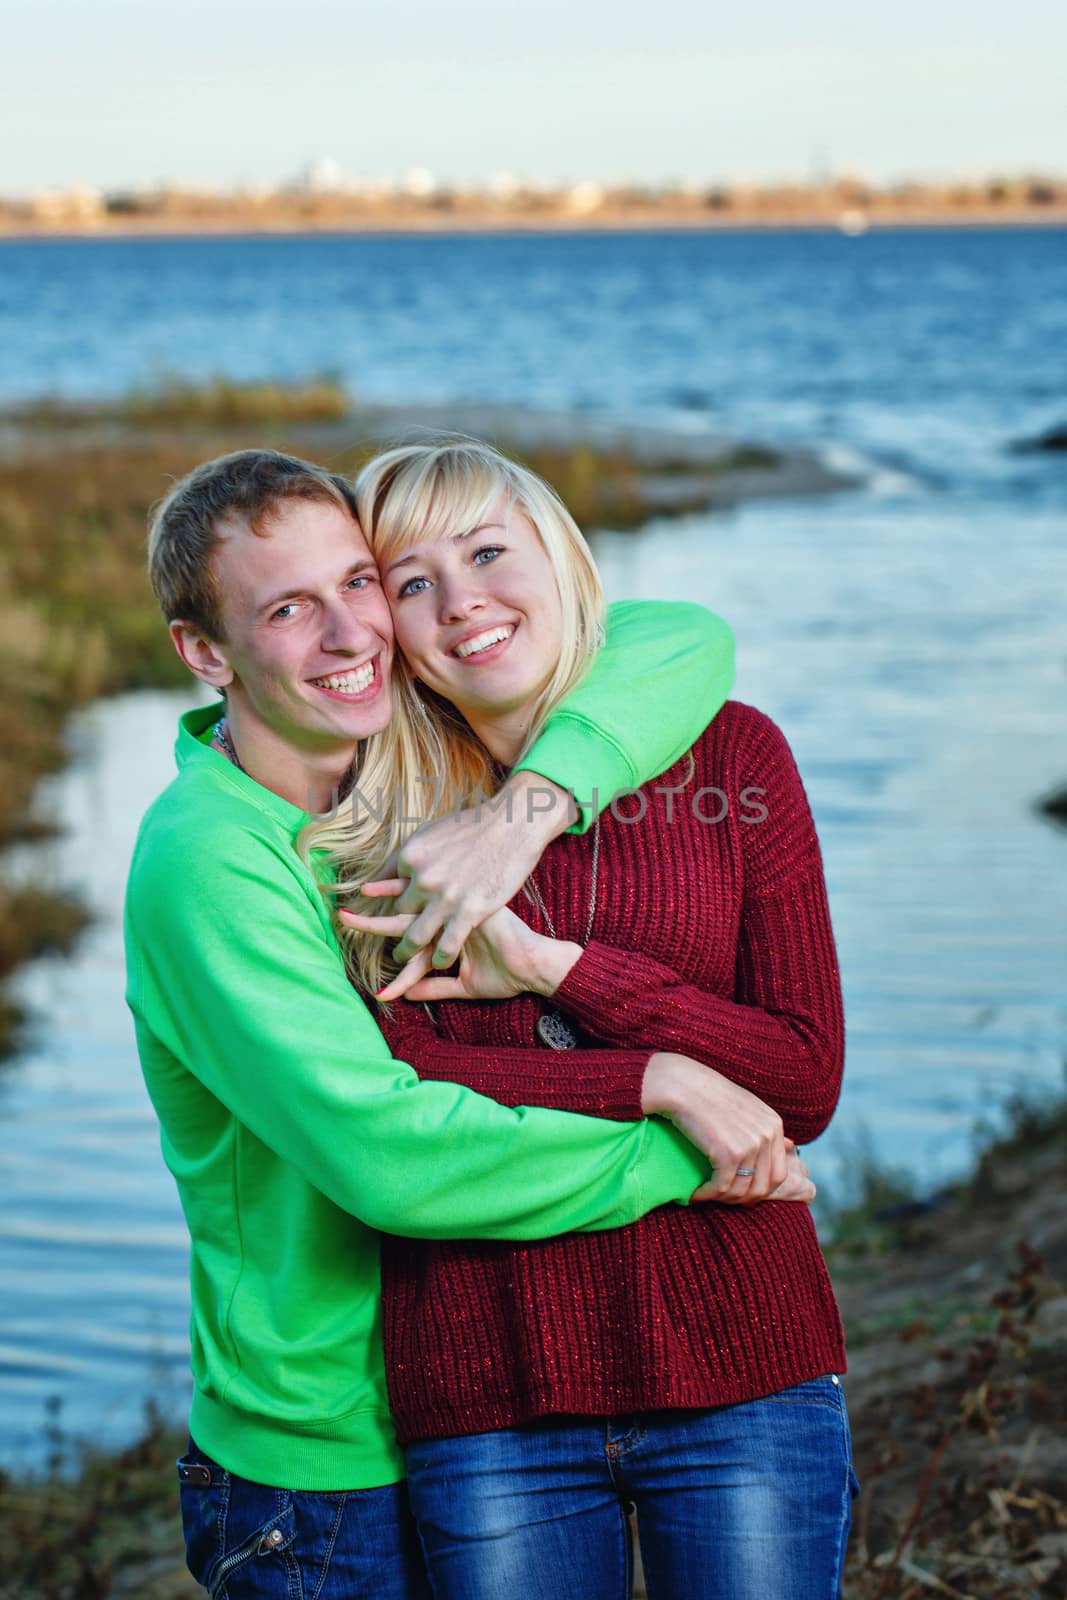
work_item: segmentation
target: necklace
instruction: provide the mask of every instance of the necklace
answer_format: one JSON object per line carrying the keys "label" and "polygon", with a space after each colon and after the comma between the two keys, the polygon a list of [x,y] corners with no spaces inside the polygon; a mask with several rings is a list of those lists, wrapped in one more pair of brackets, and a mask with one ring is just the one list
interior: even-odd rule
{"label": "necklace", "polygon": [[[570,1024],[557,1008],[547,1007],[537,1021],[536,1032],[542,1043],[553,1049],[560,1050],[577,1048],[578,1038]],[[588,945],[594,922],[597,899],[599,865],[600,819],[599,814],[594,822],[590,901],[582,945]],[[554,940],[558,937],[555,925],[544,900],[534,874],[531,874],[523,888],[527,898],[536,908]]]}
{"label": "necklace", "polygon": [[[234,766],[238,770],[248,775],[239,758],[231,738],[224,716],[216,722],[212,730],[212,741]],[[355,780],[355,762],[337,787],[335,805],[348,797]]]}
{"label": "necklace", "polygon": [[213,742],[218,745],[220,750],[239,771],[246,772],[237,754],[229,733],[225,717],[221,717],[215,724],[212,731]]}

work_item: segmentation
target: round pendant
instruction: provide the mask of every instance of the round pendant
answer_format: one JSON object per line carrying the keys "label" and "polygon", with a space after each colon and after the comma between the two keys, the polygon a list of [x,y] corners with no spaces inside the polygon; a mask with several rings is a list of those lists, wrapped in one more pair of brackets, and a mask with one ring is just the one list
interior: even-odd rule
{"label": "round pendant", "polygon": [[536,1032],[542,1043],[555,1050],[568,1050],[576,1048],[578,1041],[576,1035],[568,1023],[557,1011],[546,1011],[537,1019]]}

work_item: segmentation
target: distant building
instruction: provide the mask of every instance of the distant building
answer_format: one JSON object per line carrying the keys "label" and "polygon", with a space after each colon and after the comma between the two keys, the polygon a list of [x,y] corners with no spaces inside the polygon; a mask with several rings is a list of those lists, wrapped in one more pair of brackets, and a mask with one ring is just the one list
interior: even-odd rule
{"label": "distant building", "polygon": [[437,180],[427,168],[417,167],[409,170],[405,176],[401,185],[402,191],[414,198],[426,198],[432,195],[438,187]]}
{"label": "distant building", "polygon": [[298,175],[295,186],[299,192],[311,194],[322,194],[337,193],[348,187],[340,164],[331,158],[321,157],[308,162]]}
{"label": "distant building", "polygon": [[510,172],[498,172],[492,176],[487,185],[487,191],[495,200],[508,201],[514,199],[523,186],[518,178]]}
{"label": "distant building", "polygon": [[32,195],[29,202],[30,214],[35,221],[55,225],[70,224],[82,227],[92,227],[102,222],[106,208],[103,192],[94,187],[84,185],[61,191],[41,191]]}
{"label": "distant building", "polygon": [[565,193],[566,208],[574,215],[587,215],[596,212],[604,204],[605,190],[601,184],[586,180],[572,185]]}

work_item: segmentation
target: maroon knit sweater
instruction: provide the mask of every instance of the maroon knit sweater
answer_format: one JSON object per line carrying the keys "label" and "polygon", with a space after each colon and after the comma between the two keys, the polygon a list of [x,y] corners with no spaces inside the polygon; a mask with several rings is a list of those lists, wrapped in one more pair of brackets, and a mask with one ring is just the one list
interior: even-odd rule
{"label": "maroon knit sweater", "polygon": [[[807,1144],[826,1127],[838,1097],[844,1055],[840,987],[817,838],[800,778],[781,731],[758,710],[730,701],[687,756],[642,791],[647,808],[640,822],[636,795],[602,817],[598,889],[592,939],[552,1002],[580,1027],[580,1049],[557,1052],[538,1044],[534,1026],[546,1004],[529,995],[491,1003],[448,1002],[435,1007],[436,1027],[424,1007],[400,1001],[381,1022],[392,1051],[426,1078],[462,1083],[505,1104],[553,1107],[621,1119],[641,1118],[641,1078],[651,1051],[668,1048],[702,1059],[776,1108],[795,1141]],[[389,1392],[400,1441],[476,1433],[552,1415],[600,1415],[736,1403],[845,1367],[842,1326],[807,1205],[767,1201],[749,1209],[723,1205],[663,1206],[628,1228],[522,1243],[383,1239],[383,1320]],[[592,836],[564,836],[549,847],[534,877],[560,938],[583,942],[591,895]],[[539,931],[549,932],[524,893],[512,908]]]}

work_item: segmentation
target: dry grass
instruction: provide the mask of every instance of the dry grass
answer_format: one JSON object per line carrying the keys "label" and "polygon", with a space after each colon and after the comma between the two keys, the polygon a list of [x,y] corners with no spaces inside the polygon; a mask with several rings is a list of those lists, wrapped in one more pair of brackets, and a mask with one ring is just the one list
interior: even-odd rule
{"label": "dry grass", "polygon": [[[144,572],[144,534],[147,511],[172,478],[193,462],[178,449],[168,451],[66,452],[61,459],[42,457],[0,465],[0,566],[6,594],[5,625],[0,635],[0,671],[6,690],[0,705],[0,846],[26,836],[27,812],[39,777],[64,765],[63,732],[68,713],[104,694],[131,687],[182,682],[182,673],[156,611]],[[47,896],[37,893],[29,919],[25,894],[0,893],[0,979],[41,948]],[[15,1044],[15,1014],[9,1003],[0,1008],[0,1055]],[[56,901],[52,927],[74,928],[77,913],[69,903]]]}
{"label": "dry grass", "polygon": [[1067,1101],[1016,1103],[1009,1133],[987,1142],[970,1180],[945,1194],[933,1211],[899,1197],[873,1211],[866,1228],[854,1210],[847,1235],[829,1254],[853,1353],[848,1382],[857,1470],[862,1483],[847,1571],[846,1600],[920,1600],[934,1595],[981,1600],[1050,1600],[1067,1590]]}
{"label": "dry grass", "polygon": [[183,1436],[167,1428],[150,1412],[143,1437],[127,1450],[112,1453],[86,1452],[73,1479],[60,1472],[66,1444],[53,1426],[53,1462],[45,1477],[30,1480],[0,1473],[0,1543],[6,1554],[0,1568],[0,1600],[193,1600],[204,1593],[185,1570],[174,1461],[184,1446]]}
{"label": "dry grass", "polygon": [[242,384],[218,377],[205,385],[196,385],[174,377],[151,389],[133,392],[118,411],[121,419],[136,427],[192,425],[225,428],[267,425],[271,426],[338,421],[351,413],[352,399],[337,379],[327,376],[288,385],[274,382]]}
{"label": "dry grass", "polygon": [[132,392],[115,402],[84,406],[45,399],[19,409],[20,421],[55,428],[75,429],[107,422],[124,424],[136,430],[161,427],[183,429],[252,427],[335,422],[352,414],[352,398],[336,376],[327,374],[293,383],[265,382],[240,383],[220,376],[203,383],[192,383],[174,374]]}
{"label": "dry grass", "polygon": [[1018,1600],[1063,1594],[1067,1573],[1067,1488],[1063,1431],[1067,1416],[1067,1347],[1040,1322],[1041,1308],[1062,1301],[1063,1286],[1050,1277],[1041,1256],[1025,1241],[1019,1241],[1019,1264],[983,1308],[993,1311],[992,1328],[957,1348],[920,1322],[899,1331],[897,1337],[908,1344],[917,1372],[928,1365],[931,1353],[943,1371],[935,1382],[925,1378],[903,1395],[891,1391],[872,1398],[855,1418],[857,1466],[863,1485],[850,1552],[845,1600],[914,1600],[931,1593],[981,1600]]}

